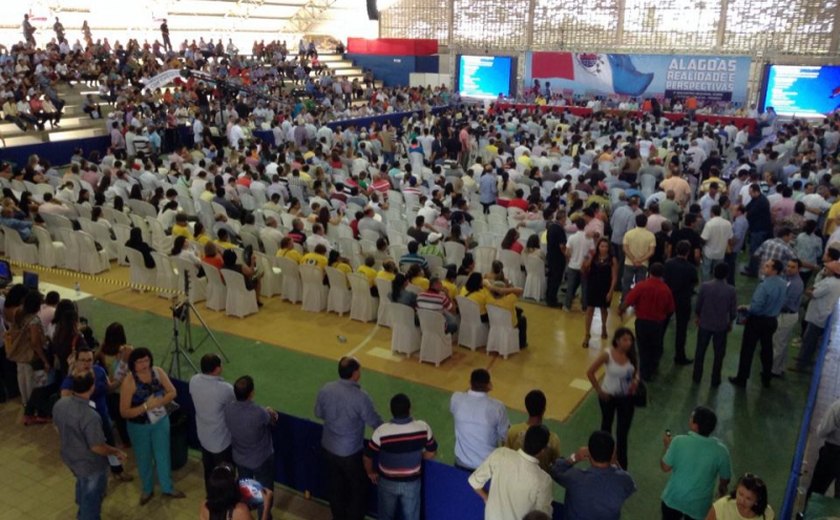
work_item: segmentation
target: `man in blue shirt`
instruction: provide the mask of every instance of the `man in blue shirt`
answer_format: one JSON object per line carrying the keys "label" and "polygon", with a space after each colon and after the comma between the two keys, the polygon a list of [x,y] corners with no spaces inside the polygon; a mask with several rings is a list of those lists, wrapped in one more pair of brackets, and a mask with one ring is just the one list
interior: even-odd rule
{"label": "man in blue shirt", "polygon": [[765,388],[769,388],[773,359],[773,347],[772,340],[778,324],[778,317],[786,300],[787,282],[781,275],[784,265],[780,260],[767,260],[762,267],[765,278],[758,286],[753,294],[743,334],[738,372],[737,377],[730,377],[729,382],[738,387],[745,387],[750,374],[753,357],[757,343],[761,343],[760,357],[762,366],[762,382]]}
{"label": "man in blue shirt", "polygon": [[496,202],[498,192],[497,183],[497,178],[488,165],[485,169],[479,180],[479,188],[480,202],[484,209],[485,214],[489,214],[489,207],[495,204]]}
{"label": "man in blue shirt", "polygon": [[471,472],[480,466],[493,450],[504,443],[510,424],[505,406],[499,401],[488,396],[492,388],[490,373],[484,369],[475,369],[471,374],[469,392],[454,392],[450,401],[450,410],[453,415],[455,430],[455,466]]}
{"label": "man in blue shirt", "polygon": [[383,423],[368,394],[361,389],[359,384],[361,365],[354,357],[344,357],[339,361],[338,370],[340,379],[326,384],[318,393],[314,410],[315,416],[323,420],[323,433],[321,442],[328,475],[328,493],[333,520],[363,520],[365,515],[367,494],[367,479],[363,464],[363,452],[365,424],[376,429]]}
{"label": "man in blue shirt", "polygon": [[785,273],[785,278],[787,282],[787,286],[784,303],[778,319],[778,326],[773,338],[773,358],[772,377],[782,377],[787,361],[787,354],[788,344],[794,327],[799,320],[799,312],[804,292],[804,283],[800,273],[802,262],[798,259],[793,259],[787,262]]}
{"label": "man in blue shirt", "polygon": [[[568,520],[616,520],[620,518],[622,505],[637,489],[632,477],[615,463],[615,441],[609,433],[602,431],[596,431],[590,436],[587,447],[582,447],[567,458],[559,458],[552,467],[550,473],[553,479],[566,489],[564,504],[564,517]],[[589,460],[591,467],[587,469],[576,469],[575,464],[585,459]]]}

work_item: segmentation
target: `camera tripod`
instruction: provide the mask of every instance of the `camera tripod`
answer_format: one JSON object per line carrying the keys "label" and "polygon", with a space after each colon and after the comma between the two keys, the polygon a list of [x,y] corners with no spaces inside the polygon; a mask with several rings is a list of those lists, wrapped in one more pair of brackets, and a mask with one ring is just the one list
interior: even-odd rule
{"label": "camera tripod", "polygon": [[[199,373],[198,369],[189,356],[199,348],[209,339],[215,344],[216,348],[226,362],[230,361],[212,331],[189,298],[190,286],[189,272],[185,270],[184,275],[184,288],[185,296],[183,300],[177,300],[171,305],[173,328],[172,337],[169,344],[169,369],[167,373],[181,379],[181,360],[185,360],[194,373]],[[193,313],[204,329],[206,336],[194,346],[192,335],[191,317]],[[183,328],[183,340],[181,333]]]}

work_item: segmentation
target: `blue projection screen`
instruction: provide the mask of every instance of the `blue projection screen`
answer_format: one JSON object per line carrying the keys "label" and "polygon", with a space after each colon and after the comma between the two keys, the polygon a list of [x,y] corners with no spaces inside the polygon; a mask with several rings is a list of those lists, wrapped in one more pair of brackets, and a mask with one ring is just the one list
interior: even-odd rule
{"label": "blue projection screen", "polygon": [[764,107],[773,107],[778,114],[802,117],[810,117],[826,115],[840,108],[840,66],[794,66],[772,65],[768,67],[764,100]]}
{"label": "blue projection screen", "polygon": [[463,97],[489,98],[496,98],[501,94],[508,97],[511,92],[512,57],[506,56],[480,56],[460,55],[458,65],[458,90]]}

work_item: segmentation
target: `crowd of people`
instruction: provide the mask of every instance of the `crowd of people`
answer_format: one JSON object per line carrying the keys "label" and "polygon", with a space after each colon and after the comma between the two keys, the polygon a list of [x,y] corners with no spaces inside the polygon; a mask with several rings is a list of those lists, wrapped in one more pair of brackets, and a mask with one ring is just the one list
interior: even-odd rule
{"label": "crowd of people", "polygon": [[[587,372],[601,405],[602,421],[586,448],[560,458],[555,437],[541,423],[546,396],[528,394],[529,424],[510,431],[504,406],[486,395],[492,388],[487,371],[473,372],[469,392],[454,394],[450,405],[456,428],[455,462],[487,504],[487,518],[521,518],[535,510],[549,513],[552,478],[567,489],[566,510],[571,518],[615,518],[635,487],[629,474],[628,439],[635,408],[661,369],[666,331],[674,322],[674,366],[693,366],[694,384],[702,383],[707,346],[712,342],[711,386],[720,386],[728,335],[735,322],[744,326],[738,371],[728,379],[739,390],[747,385],[756,348],[760,346],[763,388],[790,370],[809,371],[828,318],[840,295],[840,168],[836,161],[840,132],[836,115],[817,122],[772,120],[766,140],[732,124],[669,121],[654,111],[637,114],[595,113],[586,117],[465,106],[445,89],[345,88],[327,76],[306,79],[307,99],[275,90],[288,54],[283,43],[255,44],[252,58],[237,57],[235,49],[186,44],[175,53],[162,26],[164,45],[92,43],[65,51],[66,39],[37,50],[32,41],[13,47],[4,62],[7,101],[50,87],[61,63],[79,79],[106,80],[108,101],[116,105],[109,151],[76,156],[64,172],[35,157],[17,169],[0,168],[0,178],[55,185],[55,195],[4,190],[0,222],[29,242],[50,212],[76,220],[82,207],[108,226],[105,210],[126,214],[131,200],[150,202],[171,242],[148,243],[137,227],[124,245],[140,252],[147,267],[155,267],[154,252],[172,255],[197,266],[239,270],[257,296],[265,273],[253,259],[240,260],[239,249],[251,248],[301,264],[365,275],[374,293],[413,308],[443,313],[447,332],[459,331],[458,296],[475,302],[484,322],[488,305],[508,309],[522,349],[528,346],[527,319],[516,303],[523,294],[524,272],[501,261],[479,258],[487,248],[544,263],[545,304],[584,317],[583,347],[590,348],[595,309],[601,311],[601,340],[609,340],[609,310],[635,313],[634,330],[620,328]],[[153,498],[154,469],[164,495],[180,497],[167,473],[168,451],[163,439],[174,388],[146,349],[124,349],[125,339],[106,339],[95,358],[106,371],[92,370],[77,333],[44,332],[40,294],[18,290],[6,296],[7,357],[16,362],[27,425],[45,422],[55,389],[40,383],[54,369],[68,394],[51,413],[62,434],[65,459],[79,479],[80,508],[100,493],[105,455],[116,475],[122,453],[107,439],[111,416],[136,448],[144,504]],[[339,363],[340,380],[323,387],[314,412],[326,424],[323,445],[334,518],[361,518],[367,479],[379,485],[380,512],[402,507],[406,518],[415,518],[422,460],[437,451],[430,425],[411,417],[410,398],[398,393],[391,402],[392,421],[384,422],[358,384],[360,364],[349,357]],[[222,381],[220,360],[207,358],[193,384],[208,495],[206,518],[245,514],[230,490],[236,474],[252,477],[270,491],[268,428],[276,415],[251,403],[255,382],[245,376],[231,386]],[[662,470],[673,473],[662,495],[662,518],[772,518],[762,480],[745,474],[730,499],[725,497],[732,471],[725,445],[711,436],[717,422],[713,411],[699,406],[691,416],[688,435],[665,436]],[[144,93],[139,81],[172,67],[207,71],[215,86],[194,75],[172,89]],[[80,400],[93,397],[99,424],[88,411],[83,436],[91,450],[81,462],[69,417],[81,414]],[[326,125],[337,118],[415,110],[402,124]],[[737,300],[739,254],[749,258],[741,274],[759,279],[749,302]],[[175,128],[183,122],[192,125],[193,142],[181,143]],[[686,334],[693,320],[699,330],[692,360]],[[301,44],[298,64],[317,59],[317,50]],[[340,246],[339,237],[359,239],[362,255]],[[794,365],[788,368],[787,357],[792,342],[802,345]],[[447,243],[464,248],[459,262],[450,262]],[[271,140],[250,137],[248,129],[270,128]],[[362,440],[365,424],[376,429],[369,444]],[[79,327],[76,311],[69,309],[68,328]],[[201,203],[216,204],[212,216],[200,213]],[[378,279],[389,283],[390,296],[379,293]],[[574,465],[585,458],[592,466],[583,471]],[[120,398],[109,403],[107,396],[119,388]]]}

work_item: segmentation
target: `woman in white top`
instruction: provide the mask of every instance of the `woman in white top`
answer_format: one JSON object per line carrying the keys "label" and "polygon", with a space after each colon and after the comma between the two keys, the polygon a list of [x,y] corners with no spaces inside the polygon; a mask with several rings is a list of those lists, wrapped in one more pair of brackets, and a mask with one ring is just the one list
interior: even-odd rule
{"label": "woman in white top", "polygon": [[767,487],[762,479],[748,472],[740,478],[734,490],[729,494],[715,501],[704,520],[740,520],[751,519],[774,520],[776,515],[768,503]]}
{"label": "woman in white top", "polygon": [[[627,470],[627,440],[634,412],[633,396],[639,384],[638,359],[633,331],[623,327],[616,330],[612,343],[612,347],[600,354],[587,371],[587,376],[598,395],[602,415],[601,430],[612,433],[613,418],[617,415],[616,440],[616,451],[617,461],[623,469]],[[605,367],[603,380],[599,382],[596,373],[601,366]]]}
{"label": "woman in white top", "polygon": [[198,276],[203,277],[204,273],[201,260],[195,253],[187,242],[186,236],[178,235],[174,241],[170,256],[183,259],[195,265],[198,269]]}

